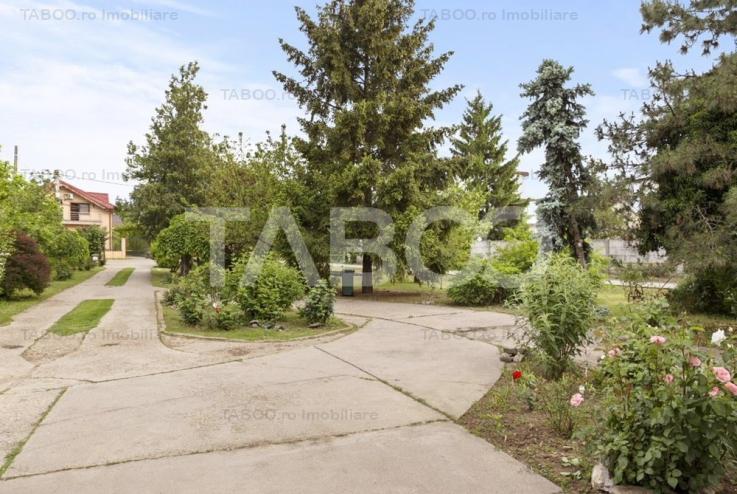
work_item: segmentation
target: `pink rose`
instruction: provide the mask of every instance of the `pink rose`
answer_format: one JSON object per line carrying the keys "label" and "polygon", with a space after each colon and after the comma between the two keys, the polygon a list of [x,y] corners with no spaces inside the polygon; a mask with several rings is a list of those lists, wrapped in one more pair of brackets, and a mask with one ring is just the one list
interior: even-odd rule
{"label": "pink rose", "polygon": [[670,384],[674,381],[674,377],[672,374],[668,374],[664,376],[663,379],[666,384]]}
{"label": "pink rose", "polygon": [[724,384],[725,389],[730,392],[733,396],[737,396],[737,385],[731,382],[728,382]]}
{"label": "pink rose", "polygon": [[713,372],[716,378],[719,382],[724,383],[731,381],[731,376],[730,372],[726,369],[722,367],[714,367]]}
{"label": "pink rose", "polygon": [[715,398],[721,394],[721,390],[717,387],[715,386],[710,390],[708,394],[713,398]]}
{"label": "pink rose", "polygon": [[584,398],[582,394],[578,393],[576,393],[571,397],[570,401],[570,405],[574,407],[578,407],[584,402]]}
{"label": "pink rose", "polygon": [[696,356],[691,356],[689,360],[691,366],[694,367],[700,367],[702,363],[702,361]]}
{"label": "pink rose", "polygon": [[612,358],[613,358],[617,357],[621,355],[621,351],[619,348],[615,347],[607,352],[608,356]]}
{"label": "pink rose", "polygon": [[650,338],[650,342],[655,344],[657,345],[661,345],[665,344],[666,340],[666,338],[662,336],[655,335]]}

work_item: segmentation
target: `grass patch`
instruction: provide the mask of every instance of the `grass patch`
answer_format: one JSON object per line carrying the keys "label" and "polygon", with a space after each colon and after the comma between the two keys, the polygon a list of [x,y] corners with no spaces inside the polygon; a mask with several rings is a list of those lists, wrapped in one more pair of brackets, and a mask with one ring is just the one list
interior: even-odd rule
{"label": "grass patch", "polygon": [[375,285],[373,294],[368,295],[361,293],[361,288],[360,283],[354,286],[354,297],[366,300],[371,300],[385,302],[410,303],[440,305],[451,305],[452,302],[447,295],[447,290],[436,285],[420,284],[410,281],[403,281],[399,282],[386,282]]}
{"label": "grass patch", "polygon": [[115,287],[123,286],[128,280],[136,268],[124,268],[119,271],[115,274],[111,280],[106,283],[106,286]]}
{"label": "grass patch", "polygon": [[[629,305],[627,299],[625,287],[623,286],[610,285],[605,282],[602,284],[597,297],[597,303],[602,306],[607,307],[612,315],[618,317],[625,316],[629,310]],[[658,294],[660,290],[645,288],[644,292],[646,296],[654,296]]]}
{"label": "grass patch", "polygon": [[[630,309],[627,300],[625,287],[604,284],[599,291],[597,299],[597,303],[608,308],[612,316],[621,317],[628,315]],[[707,330],[714,330],[720,328],[733,327],[737,327],[737,320],[726,316],[712,314],[696,313],[683,313],[679,319],[690,325],[701,326]],[[668,290],[649,289],[645,289],[645,294],[649,296],[655,296],[659,294],[664,294]]]}
{"label": "grass patch", "polygon": [[447,288],[436,285],[420,284],[410,281],[382,283],[374,288],[374,293],[370,295],[361,294],[361,286],[354,287],[354,297],[358,299],[384,302],[405,303],[429,305],[439,305],[459,307],[470,310],[481,311],[488,311],[515,314],[515,310],[503,305],[479,306],[461,306],[454,303],[447,294]]}
{"label": "grass patch", "polygon": [[0,300],[0,326],[9,324],[14,316],[47,299],[90,278],[105,269],[101,267],[97,267],[87,271],[75,271],[70,279],[61,281],[53,281],[41,295],[36,295],[30,291],[24,291],[16,293],[13,297],[8,300]]}
{"label": "grass patch", "polygon": [[51,327],[49,331],[62,336],[72,335],[76,333],[89,331],[97,326],[102,318],[111,308],[114,302],[114,299],[94,299],[83,301],[73,309],[62,317]]}
{"label": "grass patch", "polygon": [[161,288],[169,288],[171,284],[171,271],[167,268],[162,268],[154,267],[151,271],[151,282],[154,287]]}
{"label": "grass patch", "polygon": [[175,308],[163,305],[162,307],[167,332],[188,334],[196,336],[217,337],[243,341],[287,341],[305,337],[316,336],[332,331],[338,330],[349,326],[343,321],[334,317],[324,326],[317,328],[309,328],[307,322],[300,318],[296,312],[292,311],[286,313],[284,318],[275,324],[284,326],[283,330],[256,328],[248,326],[239,327],[229,331],[208,329],[207,327],[186,325]]}

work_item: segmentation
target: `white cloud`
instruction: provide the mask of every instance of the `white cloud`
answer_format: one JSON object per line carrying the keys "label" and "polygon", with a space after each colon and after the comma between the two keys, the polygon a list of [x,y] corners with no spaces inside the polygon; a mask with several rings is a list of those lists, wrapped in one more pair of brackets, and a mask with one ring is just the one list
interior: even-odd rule
{"label": "white cloud", "polygon": [[649,83],[647,75],[638,68],[625,67],[625,68],[616,69],[611,73],[619,80],[634,88],[645,88],[649,87]]}
{"label": "white cloud", "polygon": [[[82,21],[24,20],[21,9],[70,9],[80,12],[100,12],[93,7],[67,1],[48,3],[23,1],[4,4],[0,11],[5,50],[0,65],[5,76],[0,80],[0,159],[13,161],[13,145],[19,145],[21,170],[60,169],[72,181],[84,188],[108,192],[117,197],[126,197],[133,186],[121,183],[127,144],[130,140],[142,144],[155,108],[162,103],[169,79],[179,66],[191,60],[199,60],[201,68],[199,80],[210,96],[205,117],[205,129],[233,136],[242,130],[247,140],[262,140],[265,130],[277,131],[282,121],[295,130],[296,104],[289,100],[273,99],[225,100],[221,88],[266,88],[263,84],[255,84],[237,70],[196,45],[193,40],[181,39],[167,22],[104,21],[100,19]],[[155,5],[200,15],[210,15],[207,11],[173,0],[158,0]]]}

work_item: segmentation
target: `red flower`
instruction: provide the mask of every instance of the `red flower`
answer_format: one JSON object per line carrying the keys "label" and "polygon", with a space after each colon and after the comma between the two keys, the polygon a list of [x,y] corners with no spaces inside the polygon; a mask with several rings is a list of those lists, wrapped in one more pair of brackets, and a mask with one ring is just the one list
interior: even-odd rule
{"label": "red flower", "polygon": [[520,380],[518,379],[522,378],[522,371],[518,370],[515,370],[512,375],[514,381]]}

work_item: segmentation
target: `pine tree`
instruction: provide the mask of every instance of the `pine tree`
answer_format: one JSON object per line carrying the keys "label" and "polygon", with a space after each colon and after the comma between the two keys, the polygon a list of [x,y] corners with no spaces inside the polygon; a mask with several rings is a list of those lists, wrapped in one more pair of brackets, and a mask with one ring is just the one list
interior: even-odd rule
{"label": "pine tree", "polygon": [[[446,165],[435,157],[435,147],[451,134],[451,129],[426,127],[426,122],[433,119],[435,111],[453,98],[462,88],[458,85],[439,90],[430,90],[429,83],[441,72],[452,53],[445,53],[433,58],[433,46],[427,41],[435,22],[420,20],[409,27],[414,2],[410,0],[332,0],[319,8],[315,20],[300,8],[295,8],[302,32],[306,33],[308,49],[303,51],[280,39],[280,44],[288,59],[298,67],[301,81],[276,71],[275,78],[296,98],[306,115],[299,120],[306,138],[296,140],[295,145],[307,160],[310,176],[307,181],[315,192],[314,207],[306,208],[308,216],[301,218],[310,231],[320,233],[323,254],[327,248],[327,209],[331,206],[362,206],[379,208],[394,216],[404,214],[414,206],[422,206],[428,192],[444,187],[451,176]],[[373,261],[371,255],[363,255],[364,291],[372,291]]]}
{"label": "pine tree", "polygon": [[[468,103],[457,137],[451,139],[451,152],[456,162],[456,174],[461,183],[468,188],[482,191],[486,196],[484,205],[479,212],[479,218],[483,218],[490,212],[508,207],[522,207],[527,204],[520,196],[520,186],[518,169],[519,161],[517,156],[510,160],[506,160],[508,141],[502,139],[501,115],[492,115],[493,104],[486,104],[480,92]],[[501,225],[492,230],[490,238],[501,239],[502,230]]]}
{"label": "pine tree", "polygon": [[643,19],[642,32],[649,32],[656,28],[661,28],[660,39],[663,43],[668,43],[680,36],[684,36],[684,41],[681,47],[681,53],[687,53],[700,38],[702,42],[702,53],[706,55],[719,46],[719,40],[722,36],[737,35],[737,0],[691,0],[687,6],[682,1],[674,0],[648,0],[643,2],[640,9]]}
{"label": "pine tree", "polygon": [[525,153],[541,146],[545,148],[545,159],[537,173],[538,177],[548,185],[550,191],[538,205],[537,215],[547,224],[552,226],[564,245],[556,248],[567,246],[582,265],[587,265],[589,248],[585,241],[586,233],[595,225],[591,210],[582,200],[594,182],[594,176],[584,162],[578,140],[588,122],[585,117],[585,108],[577,99],[594,93],[589,84],[578,84],[573,87],[565,87],[571,79],[573,67],[565,68],[554,60],[544,60],[537,71],[537,78],[520,86],[523,90],[521,96],[533,100],[521,118],[523,133],[518,142],[519,152]]}
{"label": "pine tree", "polygon": [[164,103],[157,109],[149,131],[146,135],[146,145],[139,147],[130,141],[128,148],[126,179],[140,181],[133,190],[130,202],[122,207],[126,219],[139,226],[143,236],[150,241],[169,224],[170,220],[190,206],[203,204],[206,173],[216,157],[212,146],[210,136],[201,128],[207,95],[203,88],[194,82],[199,69],[198,63],[194,62],[181,67],[178,76],[172,76]]}
{"label": "pine tree", "polygon": [[[649,71],[654,98],[644,104],[639,115],[622,116],[615,122],[605,121],[598,131],[599,138],[608,140],[610,152],[609,175],[617,175],[620,190],[630,190],[631,210],[637,214],[637,221],[632,222],[631,229],[642,253],[663,249],[674,264],[682,264],[687,275],[669,298],[685,310],[737,314],[737,132],[737,95],[734,90],[737,79],[737,53],[723,53],[708,72],[679,74],[671,62],[659,63]],[[642,12],[646,30],[662,27],[661,41],[669,42],[682,34],[686,39],[681,51],[686,51],[699,39],[704,39],[704,52],[709,53],[720,37],[737,34],[737,5],[734,0],[693,0],[686,5],[669,1],[655,0],[643,3]]]}

